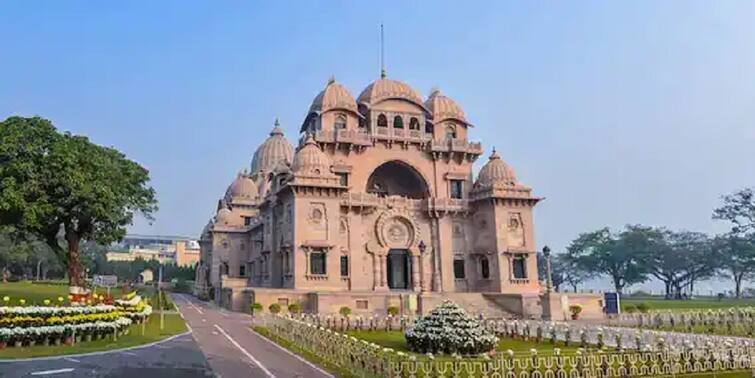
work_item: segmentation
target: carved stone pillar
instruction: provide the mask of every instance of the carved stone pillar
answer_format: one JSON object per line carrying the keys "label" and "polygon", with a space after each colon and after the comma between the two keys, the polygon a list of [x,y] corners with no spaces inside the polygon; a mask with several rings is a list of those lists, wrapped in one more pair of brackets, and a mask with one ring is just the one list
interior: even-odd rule
{"label": "carved stone pillar", "polygon": [[413,291],[418,292],[420,291],[420,262],[419,255],[413,254],[411,257],[412,283],[412,287]]}
{"label": "carved stone pillar", "polygon": [[376,291],[380,288],[380,284],[381,280],[380,279],[379,256],[373,253],[372,255],[373,265],[373,290],[377,290]]}
{"label": "carved stone pillar", "polygon": [[385,288],[387,287],[386,266],[386,256],[384,255],[380,255],[380,261],[379,265],[380,271],[380,284],[381,288]]}

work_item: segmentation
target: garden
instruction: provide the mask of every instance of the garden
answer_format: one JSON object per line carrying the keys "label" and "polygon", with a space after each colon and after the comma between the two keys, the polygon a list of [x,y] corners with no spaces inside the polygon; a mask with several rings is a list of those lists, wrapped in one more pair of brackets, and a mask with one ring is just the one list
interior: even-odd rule
{"label": "garden", "polygon": [[750,369],[754,343],[748,338],[675,332],[653,329],[523,320],[507,321],[473,318],[451,302],[445,302],[426,316],[413,319],[390,315],[364,318],[343,315],[339,317],[295,314],[265,314],[265,334],[279,342],[283,341],[296,346],[300,354],[316,355],[319,360],[357,376],[420,377],[469,377],[516,376],[521,378],[547,376],[559,377],[608,376],[632,376],[697,375],[736,376]]}
{"label": "garden", "polygon": [[[0,284],[0,358],[15,358],[80,353],[132,346],[154,341],[185,331],[185,324],[178,314],[172,313],[166,315],[162,328],[153,313],[154,291],[144,290],[141,294],[134,290],[122,295],[119,290],[111,290],[110,295],[94,291],[85,297],[75,298],[66,294],[67,286],[61,285],[24,282]],[[172,308],[172,302],[163,300],[163,308]]]}

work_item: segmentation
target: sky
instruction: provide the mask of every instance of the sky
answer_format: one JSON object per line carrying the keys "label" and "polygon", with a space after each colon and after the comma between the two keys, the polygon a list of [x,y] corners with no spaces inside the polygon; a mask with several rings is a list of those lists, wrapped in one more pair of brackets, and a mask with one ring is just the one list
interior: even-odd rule
{"label": "sky", "polygon": [[501,1],[479,2],[437,1],[242,1],[125,1],[111,2],[0,1],[0,117],[38,115],[52,120],[59,129],[89,136],[94,142],[114,147],[149,169],[160,207],[153,224],[137,219],[130,232],[197,236],[214,212],[218,200],[238,171],[248,168],[255,148],[266,138],[276,116],[293,144],[310,103],[332,75],[355,95],[379,76],[380,24],[385,25],[385,57],[388,77],[405,81],[425,96],[435,86],[457,101],[474,125],[469,139],[482,141],[487,152],[475,164],[479,170],[493,146],[515,170],[520,181],[545,198],[535,209],[537,243],[561,252],[580,233],[600,228],[639,224],[713,233],[728,229],[710,218],[722,195],[755,183],[755,1]]}

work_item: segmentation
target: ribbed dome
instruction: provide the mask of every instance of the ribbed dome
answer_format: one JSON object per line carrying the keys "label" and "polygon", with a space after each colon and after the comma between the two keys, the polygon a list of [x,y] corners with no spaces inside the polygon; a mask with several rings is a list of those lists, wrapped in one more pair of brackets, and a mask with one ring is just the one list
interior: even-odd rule
{"label": "ribbed dome", "polygon": [[407,84],[399,81],[382,78],[372,83],[365,88],[359,96],[357,102],[373,105],[388,99],[401,99],[409,101],[423,108],[424,106],[421,96]]}
{"label": "ribbed dome", "polygon": [[312,103],[309,110],[311,112],[318,112],[322,113],[334,109],[343,109],[357,113],[357,105],[355,99],[346,88],[337,82],[332,77],[328,82],[324,90],[319,93],[315,98]]}
{"label": "ribbed dome", "polygon": [[440,93],[437,89],[432,91],[428,99],[425,103],[425,105],[428,110],[433,116],[433,120],[437,123],[447,119],[452,119],[460,121],[467,124],[464,111],[454,100]]}
{"label": "ribbed dome", "polygon": [[271,171],[279,161],[290,162],[293,157],[293,147],[285,138],[281,129],[280,129],[278,120],[276,119],[274,127],[269,136],[255,152],[251,165],[251,173],[255,174],[261,171],[266,173]]}
{"label": "ribbed dome", "polygon": [[292,166],[292,170],[295,174],[315,176],[330,174],[331,162],[329,158],[319,147],[310,134],[307,138],[305,143],[295,154]]}
{"label": "ribbed dome", "polygon": [[493,151],[487,163],[482,168],[479,173],[475,186],[489,187],[497,184],[501,184],[507,186],[514,186],[516,183],[516,178],[513,169],[505,163],[493,148]]}
{"label": "ribbed dome", "polygon": [[232,199],[239,199],[250,200],[255,198],[259,195],[259,190],[255,182],[247,175],[243,173],[239,173],[234,181],[229,186],[226,192],[225,197],[226,201],[230,201]]}
{"label": "ribbed dome", "polygon": [[226,207],[222,207],[216,214],[216,219],[215,224],[221,226],[234,226],[236,222],[235,223],[233,215],[230,209]]}

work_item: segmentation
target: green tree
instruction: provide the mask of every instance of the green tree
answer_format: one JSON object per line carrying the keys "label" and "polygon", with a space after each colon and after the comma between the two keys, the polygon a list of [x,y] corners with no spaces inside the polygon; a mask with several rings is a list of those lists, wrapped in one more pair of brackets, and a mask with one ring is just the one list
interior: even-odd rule
{"label": "green tree", "polygon": [[744,280],[751,278],[755,275],[755,238],[751,235],[748,237],[743,237],[731,234],[717,236],[713,242],[713,248],[717,255],[720,256],[721,268],[720,275],[733,280],[735,284],[735,294],[738,299],[741,295],[742,284]]}
{"label": "green tree", "polygon": [[580,269],[606,275],[612,280],[616,292],[621,293],[625,287],[646,281],[649,271],[645,261],[650,258],[656,241],[660,236],[658,230],[640,225],[627,225],[624,230],[617,234],[612,233],[608,228],[582,234],[568,246],[567,253],[569,257]]}
{"label": "green tree", "polygon": [[[592,273],[583,269],[583,267],[578,264],[566,254],[551,254],[551,275],[553,290],[557,292],[561,292],[563,285],[569,285],[573,291],[577,292],[577,286],[592,277]],[[546,273],[545,255],[541,252],[537,252],[539,279],[544,282],[547,280]]]}
{"label": "green tree", "polygon": [[695,281],[709,277],[718,267],[718,261],[711,252],[708,236],[702,233],[686,231],[675,232],[666,230],[657,230],[657,237],[652,240],[652,252],[645,262],[648,271],[665,285],[665,298],[681,298],[683,288],[689,286],[693,289]]}
{"label": "green tree", "polygon": [[723,203],[720,207],[715,209],[713,213],[713,219],[729,221],[732,227],[731,232],[736,235],[743,235],[755,232],[755,194],[751,188],[746,188],[729,195],[722,196]]}
{"label": "green tree", "polygon": [[[125,236],[125,227],[131,223],[136,212],[150,219],[157,208],[154,190],[148,185],[149,179],[148,171],[113,148],[103,147],[90,142],[86,137],[59,132],[50,121],[37,117],[32,118],[12,117],[0,122],[0,210],[0,225],[8,226],[14,235],[32,235],[44,241],[67,266],[70,286],[84,287],[84,281],[80,250],[80,242],[90,240],[106,245]],[[65,245],[61,245],[61,237]]]}

